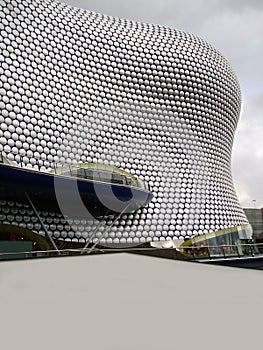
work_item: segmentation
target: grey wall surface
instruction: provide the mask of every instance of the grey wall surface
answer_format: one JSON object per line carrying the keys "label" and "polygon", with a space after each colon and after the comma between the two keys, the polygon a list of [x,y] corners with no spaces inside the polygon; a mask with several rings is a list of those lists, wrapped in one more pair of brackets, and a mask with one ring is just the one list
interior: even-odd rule
{"label": "grey wall surface", "polygon": [[[156,25],[125,20],[71,7],[56,1],[4,0],[0,6],[2,47],[0,89],[0,150],[11,160],[20,161],[21,157],[24,163],[34,168],[38,162],[43,169],[49,169],[52,163],[97,162],[120,167],[149,183],[155,196],[151,204],[132,214],[124,214],[114,226],[104,241],[110,243],[140,243],[152,240],[180,238],[202,234],[247,223],[247,219],[238,202],[233,186],[230,166],[233,138],[240,110],[240,91],[236,77],[229,64],[221,54],[207,43],[192,34]],[[44,218],[51,233],[57,238],[86,239],[97,222],[81,220],[66,222],[65,218],[45,213]],[[25,225],[31,230],[41,229],[30,209],[7,202],[2,197],[0,218],[2,222]],[[102,227],[96,234],[101,235],[106,227]]]}

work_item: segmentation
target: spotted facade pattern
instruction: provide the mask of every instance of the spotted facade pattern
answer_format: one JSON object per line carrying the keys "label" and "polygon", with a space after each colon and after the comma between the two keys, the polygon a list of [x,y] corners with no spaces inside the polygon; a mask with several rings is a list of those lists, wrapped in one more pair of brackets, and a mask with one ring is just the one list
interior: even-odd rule
{"label": "spotted facade pattern", "polygon": [[[105,242],[139,243],[154,240],[180,238],[202,234],[248,222],[238,202],[232,182],[231,169],[231,152],[234,134],[240,111],[240,91],[236,77],[226,59],[205,41],[189,33],[157,25],[134,22],[71,7],[53,0],[3,0],[0,4],[1,53],[0,84],[0,150],[11,160],[35,167],[50,168],[52,163],[98,162],[120,167],[147,182],[152,188],[154,199],[148,206],[132,214],[124,214],[108,233]],[[45,212],[42,216],[53,237],[86,240],[96,223],[91,220],[72,220],[68,223],[62,216]],[[16,203],[8,203],[2,198],[0,216],[0,221],[21,225],[41,233],[41,228],[30,208]],[[97,236],[102,235],[103,229],[97,231]]]}

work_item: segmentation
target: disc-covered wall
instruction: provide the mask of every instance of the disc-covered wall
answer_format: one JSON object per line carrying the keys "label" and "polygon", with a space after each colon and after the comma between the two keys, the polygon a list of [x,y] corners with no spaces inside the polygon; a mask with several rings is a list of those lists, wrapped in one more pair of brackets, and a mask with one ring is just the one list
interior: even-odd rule
{"label": "disc-covered wall", "polygon": [[[109,242],[139,242],[197,235],[246,223],[246,218],[238,202],[233,186],[230,166],[233,137],[240,110],[240,89],[234,73],[225,58],[207,43],[194,35],[170,28],[111,17],[71,7],[53,0],[2,0],[0,5],[2,49],[0,75],[0,149],[8,158],[35,167],[38,163],[42,168],[49,168],[51,163],[94,162],[117,166],[139,177],[150,185],[154,195],[153,201],[146,207],[133,214],[124,214],[112,228],[105,240]],[[55,237],[85,239],[94,223],[79,220],[69,225],[63,218],[45,213],[44,217]],[[0,221],[33,226],[31,212],[2,198]],[[16,222],[16,215],[8,215],[15,210],[19,214],[20,220]],[[74,224],[75,230],[64,229]],[[103,232],[102,228],[97,231],[98,236]]]}

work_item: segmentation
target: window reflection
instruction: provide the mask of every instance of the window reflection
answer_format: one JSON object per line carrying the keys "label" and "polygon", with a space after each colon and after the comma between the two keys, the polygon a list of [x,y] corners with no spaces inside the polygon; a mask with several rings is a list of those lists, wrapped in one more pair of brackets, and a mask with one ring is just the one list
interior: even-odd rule
{"label": "window reflection", "polygon": [[[70,165],[64,165],[66,166],[54,168],[57,175],[61,175],[96,181],[104,182],[108,183],[124,185],[128,186],[132,186],[149,190],[148,185],[144,181],[135,178],[132,174],[126,173],[122,173],[110,168],[108,169],[103,169],[94,167],[90,167],[92,168]],[[1,157],[0,160],[1,163]]]}
{"label": "window reflection", "polygon": [[250,256],[258,253],[258,248],[254,244],[252,238],[252,230],[250,225],[243,225],[245,226],[240,226],[230,229],[219,231],[195,238],[187,240],[182,246],[181,252],[195,259],[208,258],[222,258],[246,256]]}

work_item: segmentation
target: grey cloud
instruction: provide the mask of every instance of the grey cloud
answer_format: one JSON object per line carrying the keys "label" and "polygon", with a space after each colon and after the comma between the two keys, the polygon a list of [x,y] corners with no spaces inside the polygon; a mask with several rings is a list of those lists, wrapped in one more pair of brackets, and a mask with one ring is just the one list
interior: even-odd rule
{"label": "grey cloud", "polygon": [[223,6],[229,8],[227,9],[231,9],[236,12],[237,11],[243,10],[249,8],[257,9],[258,10],[263,9],[263,4],[262,0],[230,0],[232,1],[226,0],[217,0],[217,3],[222,5]]}
{"label": "grey cloud", "polygon": [[80,8],[92,10],[111,15],[125,17],[129,19],[142,20],[149,22],[154,22],[167,25],[168,22],[179,21],[179,23],[191,24],[199,21],[214,13],[226,12],[241,12],[249,8],[259,10],[263,8],[263,2],[260,0],[236,0],[232,1],[226,0],[186,0],[182,1],[166,0],[153,1],[149,0],[134,0],[130,1],[116,0],[92,0],[88,1],[82,0],[64,0],[63,2]]}
{"label": "grey cloud", "polygon": [[259,95],[252,95],[243,105],[243,110],[241,120],[237,132],[234,145],[233,160],[233,176],[236,187],[242,206],[249,207],[253,206],[252,202],[255,198],[258,206],[262,206],[263,202],[263,192],[261,189],[262,185],[263,171],[262,162],[263,164],[263,149],[262,145],[263,125],[263,118],[262,114],[263,108],[263,91]]}

